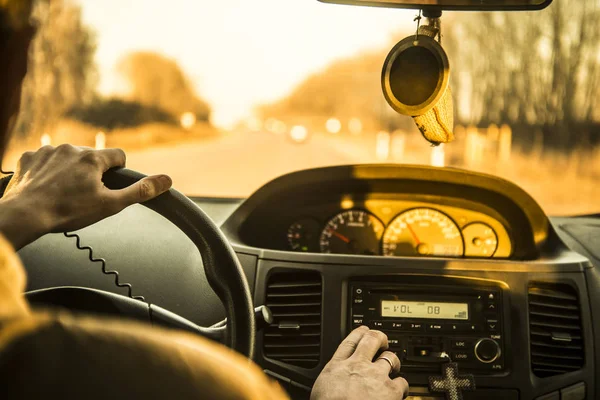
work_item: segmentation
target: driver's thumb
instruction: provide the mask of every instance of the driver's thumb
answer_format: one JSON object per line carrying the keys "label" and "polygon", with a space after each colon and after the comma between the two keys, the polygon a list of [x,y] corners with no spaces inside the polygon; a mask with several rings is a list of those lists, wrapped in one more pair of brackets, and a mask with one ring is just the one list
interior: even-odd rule
{"label": "driver's thumb", "polygon": [[153,176],[146,177],[126,188],[117,191],[117,195],[122,201],[128,205],[147,201],[167,191],[172,185],[172,181],[170,177],[166,175],[155,175]]}

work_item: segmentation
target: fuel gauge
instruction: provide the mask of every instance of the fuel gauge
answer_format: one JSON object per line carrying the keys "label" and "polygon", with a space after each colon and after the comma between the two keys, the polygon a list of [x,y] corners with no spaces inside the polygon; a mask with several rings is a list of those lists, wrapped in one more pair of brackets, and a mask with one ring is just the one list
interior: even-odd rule
{"label": "fuel gauge", "polygon": [[311,218],[303,218],[292,223],[288,229],[287,235],[288,243],[291,249],[291,250],[301,252],[319,252],[319,244],[320,224],[315,220]]}
{"label": "fuel gauge", "polygon": [[492,257],[496,251],[498,244],[498,240],[496,232],[488,225],[480,222],[476,222],[467,225],[462,229],[465,247],[465,251],[464,255],[467,257]]}

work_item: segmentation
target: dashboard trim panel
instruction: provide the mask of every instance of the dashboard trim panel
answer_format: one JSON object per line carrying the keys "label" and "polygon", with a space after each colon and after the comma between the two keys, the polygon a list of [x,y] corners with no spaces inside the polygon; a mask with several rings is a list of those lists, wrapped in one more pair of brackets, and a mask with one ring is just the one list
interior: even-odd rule
{"label": "dashboard trim panel", "polygon": [[429,196],[432,200],[442,201],[446,199],[451,200],[473,201],[491,208],[508,221],[507,227],[514,248],[512,258],[522,260],[532,260],[538,257],[546,240],[552,233],[547,217],[537,203],[524,191],[512,183],[493,176],[456,169],[409,165],[383,165],[354,165],[319,168],[291,173],[275,179],[262,187],[236,209],[222,226],[223,231],[234,243],[265,248],[272,246],[272,237],[266,236],[263,241],[257,242],[257,233],[254,229],[260,229],[267,217],[275,218],[275,210],[287,204],[309,204],[326,199],[339,204],[348,193],[355,194],[360,200],[373,193],[393,195]]}
{"label": "dashboard trim panel", "polygon": [[[530,372],[529,341],[522,338],[529,338],[527,291],[528,281],[542,281],[569,284],[577,289],[582,299],[588,297],[583,269],[585,263],[576,262],[559,265],[548,264],[542,271],[534,265],[523,263],[519,271],[507,271],[502,267],[508,263],[496,262],[494,266],[486,269],[470,268],[448,271],[444,262],[437,259],[431,260],[412,259],[403,266],[362,264],[353,262],[360,257],[338,256],[335,263],[329,264],[317,262],[292,262],[284,257],[277,260],[259,259],[257,271],[257,286],[255,292],[255,302],[260,305],[264,298],[264,288],[261,284],[272,269],[307,269],[320,271],[323,278],[323,302],[321,363],[318,367],[308,370],[262,359],[257,360],[261,366],[310,387],[348,330],[349,283],[353,278],[368,279],[385,279],[385,283],[393,279],[401,281],[403,276],[422,276],[441,277],[450,276],[478,280],[483,279],[502,283],[505,300],[503,306],[505,342],[506,371],[502,374],[476,377],[478,389],[518,389],[522,399],[532,399],[549,391],[558,390],[584,380],[591,394],[595,391],[594,358],[588,356],[582,369],[566,374],[549,378],[538,378]],[[581,310],[585,347],[589,351],[593,350],[593,334],[591,320],[591,310],[588,302],[581,301]],[[415,386],[427,386],[427,374],[408,373],[404,376]],[[575,260],[580,258],[565,255],[565,259]],[[465,260],[457,260],[463,264],[476,264]],[[374,259],[361,257],[365,261]],[[260,334],[258,340],[262,346]]]}

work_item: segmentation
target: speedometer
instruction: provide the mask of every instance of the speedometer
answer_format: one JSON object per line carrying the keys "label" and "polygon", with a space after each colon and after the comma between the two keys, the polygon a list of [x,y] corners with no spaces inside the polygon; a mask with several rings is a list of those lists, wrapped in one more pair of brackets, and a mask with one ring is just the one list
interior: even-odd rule
{"label": "speedometer", "polygon": [[365,211],[359,210],[347,210],[336,215],[329,220],[321,234],[320,240],[321,252],[327,253],[374,255],[379,254],[380,242],[383,233],[384,227],[381,221],[371,214]]}
{"label": "speedometer", "polygon": [[383,252],[385,256],[462,256],[464,252],[463,238],[456,224],[447,216],[439,211],[429,208],[416,208],[402,213],[392,220],[385,232],[383,238]]}

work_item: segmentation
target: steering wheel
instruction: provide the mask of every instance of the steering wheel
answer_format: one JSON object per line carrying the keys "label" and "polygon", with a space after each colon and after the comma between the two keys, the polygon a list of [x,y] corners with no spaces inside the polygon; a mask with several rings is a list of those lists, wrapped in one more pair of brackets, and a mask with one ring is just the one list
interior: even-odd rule
{"label": "steering wheel", "polygon": [[[194,244],[200,253],[208,283],[224,305],[227,318],[225,341],[226,345],[251,359],[253,358],[256,330],[255,314],[248,282],[235,253],[225,236],[208,216],[191,200],[173,188],[159,196],[142,204],[167,219],[181,230]],[[42,301],[50,299],[51,304],[58,296],[60,305],[77,309],[83,298],[87,303],[99,305],[109,303],[116,306],[122,314],[137,314],[138,318],[144,307],[153,307],[148,313],[158,315],[159,323],[167,321],[166,325],[178,326],[212,338],[219,337],[215,332],[223,329],[223,323],[210,328],[199,327],[177,315],[155,306],[123,296],[88,288],[50,288],[28,293],[32,297]],[[103,175],[103,182],[107,188],[115,190],[125,188],[145,177],[142,173],[122,168],[109,170]],[[1,196],[12,175],[0,179],[0,198]]]}

